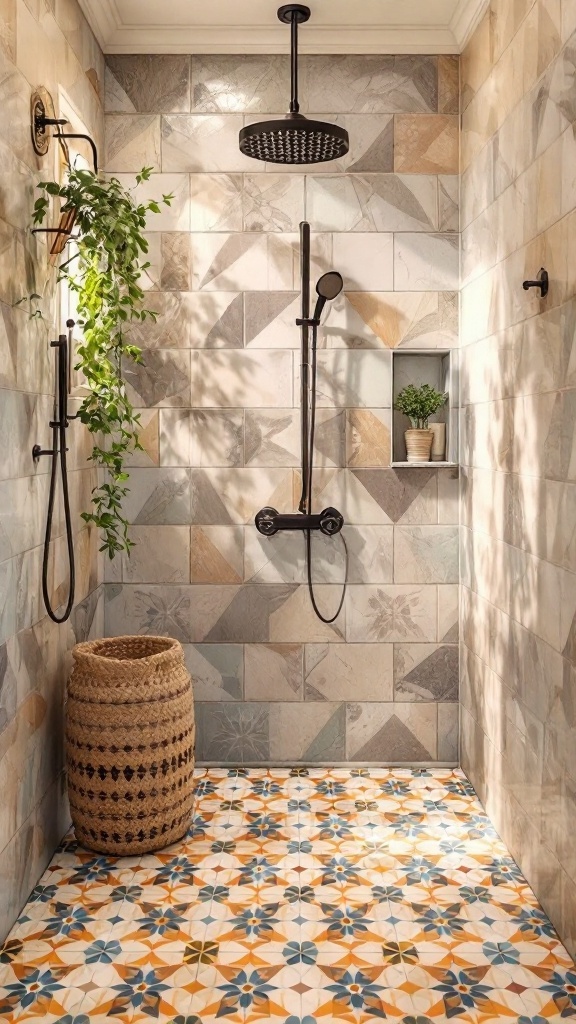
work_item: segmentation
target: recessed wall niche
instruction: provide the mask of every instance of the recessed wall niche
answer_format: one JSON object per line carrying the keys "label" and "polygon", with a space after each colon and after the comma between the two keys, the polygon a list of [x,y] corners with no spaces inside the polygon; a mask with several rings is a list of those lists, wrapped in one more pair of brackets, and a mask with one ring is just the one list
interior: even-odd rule
{"label": "recessed wall niche", "polygon": [[440,392],[447,392],[449,397],[446,406],[430,417],[430,423],[439,422],[446,423],[446,451],[444,460],[424,463],[438,467],[456,465],[458,456],[458,400],[457,351],[447,350],[416,350],[392,352],[391,396],[392,416],[392,466],[413,466],[422,464],[407,461],[404,433],[411,426],[407,416],[394,408],[397,396],[403,388],[410,384],[417,386],[428,384]]}

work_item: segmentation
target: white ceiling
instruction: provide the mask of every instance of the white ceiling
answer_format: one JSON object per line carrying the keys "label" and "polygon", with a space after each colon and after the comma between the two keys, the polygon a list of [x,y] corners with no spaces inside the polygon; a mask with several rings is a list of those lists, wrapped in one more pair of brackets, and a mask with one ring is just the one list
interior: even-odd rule
{"label": "white ceiling", "polygon": [[[289,51],[289,29],[277,21],[276,10],[282,0],[270,0],[79,0],[81,5],[104,51],[111,53],[282,53]],[[301,51],[311,53],[453,53],[461,50],[487,5],[487,0],[308,0],[313,17],[300,31]]]}

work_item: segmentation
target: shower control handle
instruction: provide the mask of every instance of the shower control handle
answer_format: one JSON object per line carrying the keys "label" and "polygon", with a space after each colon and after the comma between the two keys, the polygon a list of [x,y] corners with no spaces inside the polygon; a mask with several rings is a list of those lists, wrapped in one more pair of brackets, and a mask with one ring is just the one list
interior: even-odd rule
{"label": "shower control handle", "polygon": [[341,513],[334,508],[329,507],[319,514],[281,513],[270,507],[265,507],[258,512],[255,518],[255,524],[258,530],[262,535],[270,537],[281,531],[294,530],[318,530],[328,536],[333,536],[340,532],[344,524],[344,519]]}

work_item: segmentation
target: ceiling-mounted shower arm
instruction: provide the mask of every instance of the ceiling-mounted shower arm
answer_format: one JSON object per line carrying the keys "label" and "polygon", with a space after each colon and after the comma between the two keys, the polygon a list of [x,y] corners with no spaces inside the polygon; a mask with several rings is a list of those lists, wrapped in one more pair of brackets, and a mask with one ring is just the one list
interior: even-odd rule
{"label": "ceiling-mounted shower arm", "polygon": [[288,4],[279,8],[278,17],[280,21],[291,26],[291,89],[290,114],[298,114],[300,109],[298,98],[298,25],[308,22],[311,12],[309,7],[299,4]]}
{"label": "ceiling-mounted shower arm", "polygon": [[291,90],[290,113],[299,113],[298,90],[298,21],[293,17],[291,27]]}

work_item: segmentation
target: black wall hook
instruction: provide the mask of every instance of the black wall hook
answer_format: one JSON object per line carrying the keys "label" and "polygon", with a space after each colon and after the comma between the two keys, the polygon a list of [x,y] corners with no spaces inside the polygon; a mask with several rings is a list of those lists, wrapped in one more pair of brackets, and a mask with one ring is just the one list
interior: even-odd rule
{"label": "black wall hook", "polygon": [[532,288],[539,288],[541,292],[541,297],[544,298],[547,296],[549,289],[549,273],[543,268],[540,269],[538,280],[525,280],[523,283],[523,289],[526,291]]}

